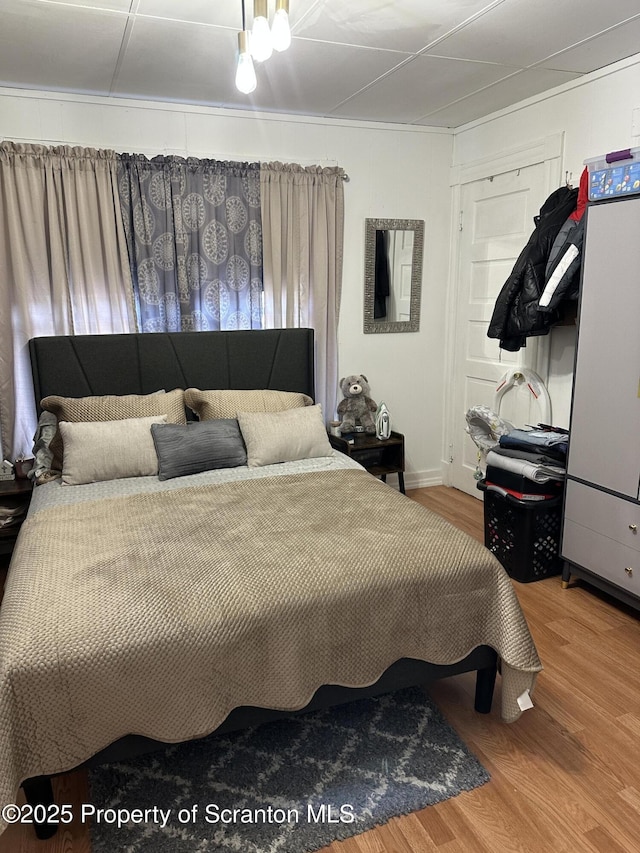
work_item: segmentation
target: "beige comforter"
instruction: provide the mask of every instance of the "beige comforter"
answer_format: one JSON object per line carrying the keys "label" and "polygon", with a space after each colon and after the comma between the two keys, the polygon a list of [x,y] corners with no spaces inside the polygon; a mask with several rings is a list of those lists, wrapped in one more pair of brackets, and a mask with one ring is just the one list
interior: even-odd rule
{"label": "beige comforter", "polygon": [[0,617],[0,802],[12,802],[23,778],[70,769],[125,733],[138,733],[172,743],[211,732],[238,704],[294,709],[304,706],[322,683],[362,686],[374,682],[395,659],[413,657],[437,663],[456,662],[481,643],[495,647],[502,661],[502,716],[510,722],[521,714],[516,698],[533,684],[541,664],[509,579],[494,557],[476,541],[361,470],[341,470],[185,488],[41,510],[24,524],[13,560]]}

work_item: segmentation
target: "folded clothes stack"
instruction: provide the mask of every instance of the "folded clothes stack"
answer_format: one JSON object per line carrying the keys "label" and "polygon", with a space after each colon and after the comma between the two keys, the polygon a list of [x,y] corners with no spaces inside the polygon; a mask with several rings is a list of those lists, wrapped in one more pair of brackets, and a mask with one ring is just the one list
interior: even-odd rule
{"label": "folded clothes stack", "polygon": [[522,500],[543,500],[561,495],[566,471],[566,458],[568,443],[568,432],[562,429],[540,425],[531,429],[515,429],[500,437],[498,445],[487,454],[486,486]]}

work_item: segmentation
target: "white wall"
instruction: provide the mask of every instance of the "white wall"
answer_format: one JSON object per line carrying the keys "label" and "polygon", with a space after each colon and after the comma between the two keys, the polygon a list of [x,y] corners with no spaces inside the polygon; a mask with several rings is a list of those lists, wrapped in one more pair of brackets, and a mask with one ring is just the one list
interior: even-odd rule
{"label": "white wall", "polygon": [[[450,193],[448,183],[448,166],[451,156],[451,136],[440,133],[415,135],[411,132],[367,131],[366,146],[349,163],[341,161],[353,180],[345,188],[346,223],[342,306],[339,336],[341,377],[355,372],[367,374],[374,400],[385,402],[391,414],[393,428],[405,433],[406,487],[441,482],[441,450],[443,434],[445,310],[449,256]],[[425,219],[425,232],[420,331],[416,333],[363,334],[364,220],[371,217]]]}
{"label": "white wall", "polygon": [[[454,134],[454,165],[461,166],[484,158],[497,157],[504,148],[515,148],[530,141],[558,133],[564,133],[564,161],[562,174],[568,173],[574,185],[578,185],[585,159],[602,155],[612,151],[640,145],[640,54],[542,95],[525,101],[515,107],[457,129]],[[554,423],[568,426],[576,327],[556,327],[550,333],[550,376],[548,386],[552,402]]]}
{"label": "white wall", "polygon": [[[443,359],[451,212],[450,167],[499,156],[501,151],[561,132],[564,136],[564,171],[569,172],[574,183],[578,182],[584,159],[640,143],[640,55],[450,133],[444,130],[218,110],[174,104],[61,95],[0,88],[0,131],[5,139],[98,147],[146,154],[169,153],[225,159],[270,160],[343,166],[352,179],[345,186],[345,246],[342,309],[339,331],[340,374],[366,373],[376,402],[384,399],[392,415],[394,428],[406,433],[407,486],[438,482],[441,477],[441,450],[443,443],[444,370]],[[417,334],[363,335],[364,221],[367,217],[414,218],[426,220],[421,329]],[[575,330],[563,327],[552,330],[550,391],[555,423],[568,424]]]}
{"label": "white wall", "polygon": [[[448,178],[452,154],[452,134],[444,130],[328,120],[202,108],[174,104],[53,94],[0,88],[0,133],[7,140],[88,146],[151,155],[165,153],[219,159],[291,162],[342,166],[351,178],[345,186],[345,241],[343,291],[339,331],[340,375],[363,373],[369,377],[373,399],[387,403],[394,428],[406,434],[407,487],[440,480],[440,450],[442,443],[444,317],[449,245],[450,198]],[[419,333],[363,335],[364,219],[373,217],[425,219],[425,252],[422,291],[422,321]]]}

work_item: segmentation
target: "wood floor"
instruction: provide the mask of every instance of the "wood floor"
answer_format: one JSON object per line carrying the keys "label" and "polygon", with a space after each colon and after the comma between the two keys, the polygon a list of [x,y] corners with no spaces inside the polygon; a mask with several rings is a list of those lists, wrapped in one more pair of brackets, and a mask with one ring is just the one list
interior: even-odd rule
{"label": "wood floor", "polygon": [[[450,722],[491,773],[491,781],[482,787],[343,842],[334,843],[322,853],[400,853],[434,851],[441,853],[560,853],[631,853],[640,849],[640,620],[637,614],[584,586],[562,590],[558,577],[515,586],[544,665],[533,698],[536,706],[511,725],[499,718],[499,678],[493,712],[487,717],[473,712],[473,678],[466,675],[438,683],[429,692]],[[408,496],[435,510],[472,535],[483,541],[482,502],[445,486],[411,491]],[[87,830],[74,824],[49,842],[36,842],[29,831],[12,826],[0,839],[0,853],[90,853]],[[78,773],[61,778],[56,799],[76,805],[88,799],[84,774]]]}

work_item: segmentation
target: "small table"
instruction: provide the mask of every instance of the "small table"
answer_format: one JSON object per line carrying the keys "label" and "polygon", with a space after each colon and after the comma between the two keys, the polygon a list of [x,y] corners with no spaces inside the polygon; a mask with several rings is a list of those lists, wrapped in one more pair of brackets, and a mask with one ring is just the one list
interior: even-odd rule
{"label": "small table", "polygon": [[33,483],[28,479],[14,479],[10,480],[0,480],[0,505],[19,510],[24,510],[23,514],[18,516],[16,522],[0,527],[0,554],[11,554],[32,495]]}
{"label": "small table", "polygon": [[[405,495],[404,474],[404,436],[400,433],[392,431],[389,439],[382,439],[363,433],[354,433],[347,436],[340,436],[328,435],[332,447],[350,457],[363,466],[369,473],[386,481],[387,474],[398,473],[399,490]],[[353,443],[349,443],[348,438],[353,438]]]}

